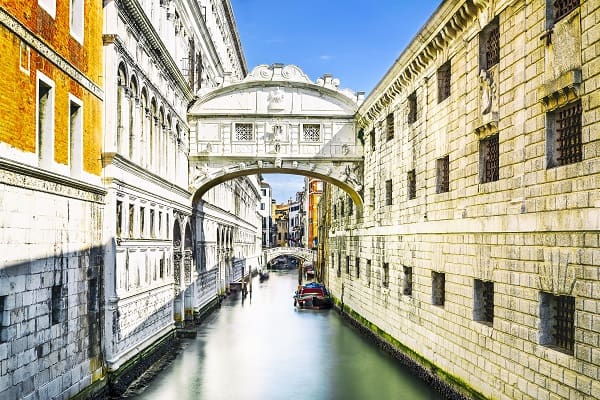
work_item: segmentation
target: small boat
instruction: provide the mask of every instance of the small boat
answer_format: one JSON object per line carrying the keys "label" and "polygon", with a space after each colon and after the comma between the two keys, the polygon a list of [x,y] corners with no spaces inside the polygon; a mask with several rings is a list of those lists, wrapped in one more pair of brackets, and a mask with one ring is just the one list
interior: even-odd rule
{"label": "small boat", "polygon": [[331,308],[333,305],[333,301],[324,285],[316,282],[311,282],[304,285],[299,286],[293,297],[294,297],[294,306],[301,309],[312,309],[314,310]]}
{"label": "small boat", "polygon": [[259,277],[259,281],[261,281],[261,282],[268,279],[269,277],[269,273],[267,271],[263,271],[261,269],[258,273]]}

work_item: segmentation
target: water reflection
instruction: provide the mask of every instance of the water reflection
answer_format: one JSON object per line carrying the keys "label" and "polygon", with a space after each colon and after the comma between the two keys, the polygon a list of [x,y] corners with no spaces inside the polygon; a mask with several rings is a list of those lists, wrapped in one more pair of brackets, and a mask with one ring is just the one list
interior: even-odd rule
{"label": "water reflection", "polygon": [[366,340],[340,319],[334,310],[315,311],[294,309],[292,295],[298,279],[294,272],[271,272],[270,279],[259,283],[258,278],[253,281],[252,297],[244,300],[238,295],[231,295],[218,310],[201,325],[196,339],[186,341],[187,348],[136,398],[142,399],[213,400],[228,399],[292,400],[385,399],[436,399],[441,397],[399,367],[397,363]]}

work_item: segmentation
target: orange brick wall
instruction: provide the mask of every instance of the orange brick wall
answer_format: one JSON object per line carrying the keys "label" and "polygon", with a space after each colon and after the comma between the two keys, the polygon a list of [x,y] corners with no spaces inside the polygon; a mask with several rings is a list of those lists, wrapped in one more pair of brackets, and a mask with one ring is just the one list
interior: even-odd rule
{"label": "orange brick wall", "polygon": [[[101,173],[100,155],[102,148],[102,101],[47,59],[31,48],[29,76],[20,69],[20,38],[4,26],[0,26],[0,77],[0,141],[26,152],[36,152],[36,71],[41,71],[55,82],[55,133],[54,156],[57,163],[68,164],[69,92],[83,101],[84,144],[84,171],[97,175]],[[86,0],[84,12],[84,42],[83,46],[70,35],[68,1],[57,1],[56,19],[51,18],[44,10],[38,8],[36,1],[13,0],[2,4],[3,8],[52,48],[72,65],[98,86],[102,87],[102,3],[95,0]]]}

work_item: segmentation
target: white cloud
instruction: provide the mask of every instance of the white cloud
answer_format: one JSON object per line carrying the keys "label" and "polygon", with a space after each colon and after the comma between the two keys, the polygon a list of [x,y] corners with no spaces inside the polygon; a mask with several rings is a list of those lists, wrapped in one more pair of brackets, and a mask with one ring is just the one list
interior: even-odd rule
{"label": "white cloud", "polygon": [[327,61],[333,59],[333,56],[329,55],[321,55],[319,58],[324,61]]}

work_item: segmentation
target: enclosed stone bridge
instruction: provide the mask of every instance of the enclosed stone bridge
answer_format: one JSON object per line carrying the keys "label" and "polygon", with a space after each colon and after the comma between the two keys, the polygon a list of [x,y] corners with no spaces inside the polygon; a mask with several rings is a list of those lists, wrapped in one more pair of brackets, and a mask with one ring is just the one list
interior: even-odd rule
{"label": "enclosed stone bridge", "polygon": [[234,83],[226,80],[221,87],[207,90],[190,107],[188,116],[191,128],[190,137],[190,190],[194,195],[194,204],[209,189],[227,180],[242,176],[263,173],[285,173],[315,177],[339,186],[347,192],[356,204],[362,204],[363,146],[357,134],[355,120],[356,111],[365,94],[340,89],[338,80],[327,74],[313,83],[297,66],[275,64],[257,66],[244,80]]}
{"label": "enclosed stone bridge", "polygon": [[316,257],[316,252],[307,248],[297,247],[276,247],[264,250],[265,260],[265,264],[275,259],[280,256],[292,256],[305,261],[313,262]]}

